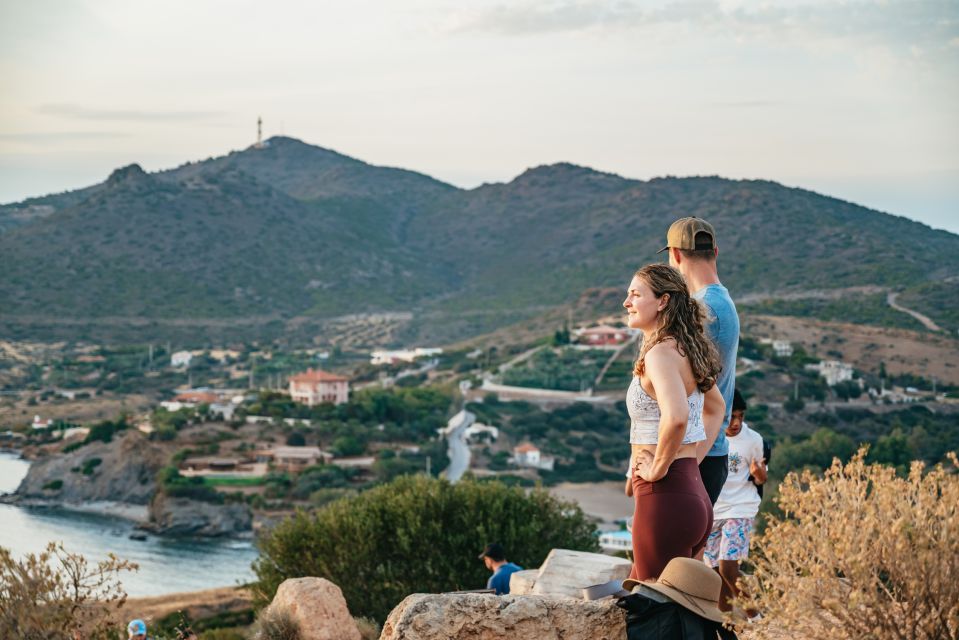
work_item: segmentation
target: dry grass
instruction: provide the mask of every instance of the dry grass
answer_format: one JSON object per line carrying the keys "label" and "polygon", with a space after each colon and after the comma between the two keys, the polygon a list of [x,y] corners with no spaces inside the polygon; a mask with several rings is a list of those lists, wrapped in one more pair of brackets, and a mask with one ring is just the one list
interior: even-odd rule
{"label": "dry grass", "polygon": [[[755,573],[745,584],[751,595],[738,605],[759,608],[765,618],[749,627],[750,638],[814,638],[826,640],[876,639],[931,640],[959,638],[959,476],[939,466],[927,471],[920,462],[914,462],[907,478],[897,477],[891,467],[864,464],[865,447],[846,466],[835,461],[822,478],[808,472],[788,475],[779,488],[784,519],[773,519],[763,535],[756,540]],[[952,464],[959,467],[953,453]]]}
{"label": "dry grass", "polygon": [[381,629],[380,625],[374,620],[370,618],[358,617],[354,619],[362,640],[376,640],[380,637]]}

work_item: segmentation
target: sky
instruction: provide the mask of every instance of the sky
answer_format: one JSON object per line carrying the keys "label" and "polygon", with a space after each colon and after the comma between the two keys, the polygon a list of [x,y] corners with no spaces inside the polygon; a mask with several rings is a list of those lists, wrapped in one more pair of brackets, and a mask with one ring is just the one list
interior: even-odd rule
{"label": "sky", "polygon": [[633,178],[699,175],[767,179],[823,193],[959,233],[959,3],[955,0],[793,0],[493,1],[451,0],[253,1],[241,0],[0,0],[0,203],[85,186],[104,180],[115,167],[136,162],[151,172],[245,148],[255,140],[257,116],[264,118],[264,136],[284,134],[376,164],[414,169],[461,187],[508,181],[532,166],[566,161]]}

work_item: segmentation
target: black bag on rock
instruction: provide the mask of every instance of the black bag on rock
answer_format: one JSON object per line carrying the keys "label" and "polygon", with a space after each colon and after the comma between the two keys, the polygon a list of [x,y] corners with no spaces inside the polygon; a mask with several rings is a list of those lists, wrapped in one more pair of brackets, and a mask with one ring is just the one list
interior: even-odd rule
{"label": "black bag on rock", "polygon": [[616,605],[626,611],[627,640],[737,640],[737,635],[732,630],[725,628],[721,624],[700,616],[665,598],[655,598],[639,593],[634,593],[618,600]]}

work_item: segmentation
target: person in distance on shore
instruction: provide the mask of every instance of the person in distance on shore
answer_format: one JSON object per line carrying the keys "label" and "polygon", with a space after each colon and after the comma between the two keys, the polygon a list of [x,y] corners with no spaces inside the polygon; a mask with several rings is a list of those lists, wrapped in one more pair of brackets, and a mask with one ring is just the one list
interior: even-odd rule
{"label": "person in distance on shore", "polygon": [[693,296],[707,308],[707,333],[718,351],[721,370],[716,383],[725,403],[726,410],[721,424],[715,433],[708,433],[699,453],[700,470],[710,501],[715,504],[725,483],[728,471],[728,445],[724,432],[729,424],[735,383],[740,324],[737,311],[728,291],[719,280],[717,265],[718,249],[715,230],[707,221],[691,216],[674,221],[667,233],[667,244],[660,252],[668,251],[668,263],[681,273]]}
{"label": "person in distance on shore", "polygon": [[677,270],[665,264],[650,264],[637,271],[629,285],[627,296],[623,303],[628,315],[627,326],[643,331],[643,341],[627,396],[627,409],[630,415],[631,477],[635,508],[632,528],[633,564],[629,581],[623,584],[628,590],[640,580],[655,580],[669,561],[676,557],[695,557],[703,549],[712,524],[712,506],[700,476],[697,454],[708,430],[718,429],[726,409],[715,383],[720,370],[716,348],[705,334],[703,307],[690,296],[685,280]]}

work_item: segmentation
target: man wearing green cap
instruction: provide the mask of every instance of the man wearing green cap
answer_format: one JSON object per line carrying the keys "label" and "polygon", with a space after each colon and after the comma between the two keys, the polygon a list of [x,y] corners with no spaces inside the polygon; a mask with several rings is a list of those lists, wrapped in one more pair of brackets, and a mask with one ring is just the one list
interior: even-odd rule
{"label": "man wearing green cap", "polygon": [[740,326],[737,310],[727,290],[719,280],[717,266],[718,247],[714,227],[701,218],[687,217],[674,221],[667,233],[667,245],[659,252],[668,251],[669,264],[681,272],[692,295],[707,308],[707,331],[719,351],[722,368],[717,384],[726,405],[723,423],[717,434],[708,434],[704,446],[710,447],[699,467],[707,493],[713,505],[718,498],[728,474],[727,462],[728,448],[725,431],[729,424],[735,386],[736,363]]}

